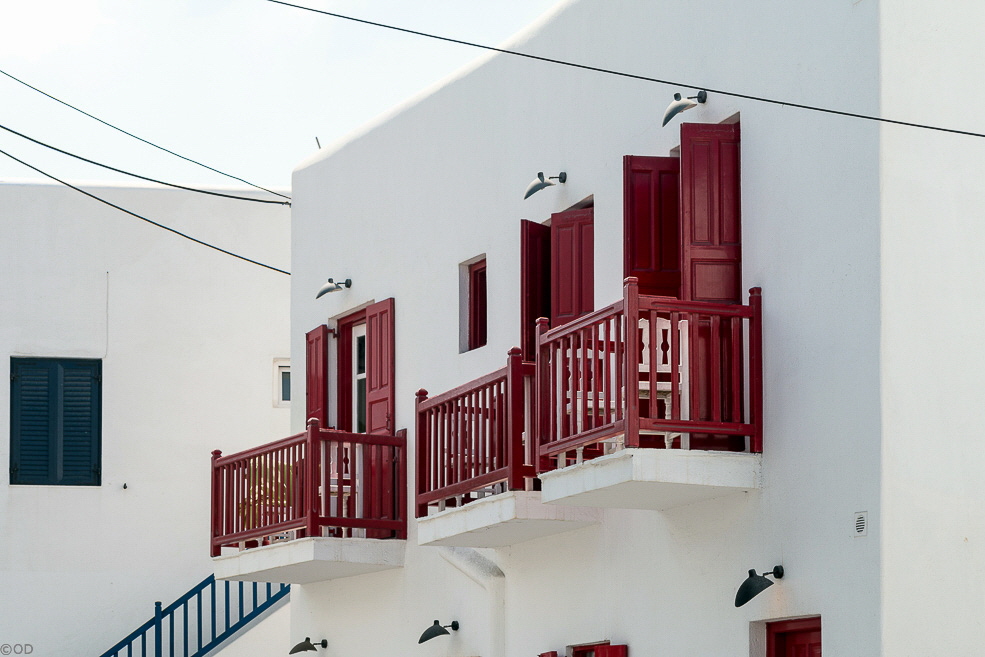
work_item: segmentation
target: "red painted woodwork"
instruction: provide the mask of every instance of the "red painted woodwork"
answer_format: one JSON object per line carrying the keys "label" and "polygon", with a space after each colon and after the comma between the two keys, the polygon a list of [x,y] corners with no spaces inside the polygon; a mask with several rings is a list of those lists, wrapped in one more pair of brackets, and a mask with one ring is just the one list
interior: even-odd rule
{"label": "red painted woodwork", "polygon": [[336,376],[337,386],[337,424],[340,429],[348,431],[355,431],[354,417],[352,417],[353,401],[352,381],[354,365],[352,361],[353,345],[353,328],[365,323],[367,312],[363,309],[337,320],[337,371]]}
{"label": "red painted woodwork", "polygon": [[594,657],[628,657],[628,645],[606,645],[595,648]]}
{"label": "red painted woodwork", "polygon": [[487,297],[486,274],[486,260],[484,259],[469,266],[468,271],[469,290],[468,303],[468,346],[469,350],[484,346],[487,342]]}
{"label": "red painted woodwork", "polygon": [[551,314],[551,228],[545,225],[523,220],[521,224],[521,239],[520,270],[521,289],[520,293],[521,341],[522,356],[525,361],[533,361],[535,350],[535,322],[540,317],[550,318]]}
{"label": "red painted woodwork", "polygon": [[[681,124],[681,189],[683,298],[692,301],[740,304],[741,268],[740,181],[739,176],[739,124]],[[743,388],[731,389],[732,380],[716,378],[715,372],[732,370],[736,365],[728,361],[731,351],[724,346],[731,341],[742,342],[741,332],[733,334],[727,326],[718,331],[705,320],[690,325],[690,359],[692,370],[690,398],[692,417],[709,421],[735,414],[733,401],[743,398]],[[711,434],[692,435],[692,443],[696,448],[742,451],[745,446],[742,438]],[[712,337],[713,333],[720,337],[721,345]]]}
{"label": "red painted woodwork", "polygon": [[[329,535],[343,537],[358,535],[362,529],[369,538],[406,538],[406,431],[402,430],[395,435],[375,434],[356,434],[320,428],[318,419],[311,419],[306,432],[226,457],[216,450],[212,457],[212,491],[211,554],[218,557],[223,546],[236,546],[247,541],[264,542],[271,537],[294,531],[296,537]],[[360,452],[372,454],[377,463],[387,460],[392,464],[393,484],[385,488],[378,478],[357,476],[351,457]]]}
{"label": "red painted woodwork", "polygon": [[740,304],[741,268],[740,183],[739,174],[739,124],[686,124],[681,125],[681,192],[683,299],[703,302]]}
{"label": "red painted woodwork", "polygon": [[[626,280],[624,299],[557,328],[548,329],[545,319],[538,322],[536,373],[538,471],[552,470],[563,457],[569,463],[571,453],[623,434],[625,447],[663,447],[663,439],[653,443],[653,434],[689,434],[692,450],[713,448],[693,440],[695,435],[724,435],[744,442],[749,437],[751,451],[762,451],[761,290],[751,289],[749,306],[686,301],[639,294],[635,279]],[[720,365],[703,376],[729,384],[710,387],[713,395],[733,394],[748,384],[748,412],[742,399],[734,396],[726,405],[713,396],[713,407],[728,410],[709,419],[694,416],[682,403],[694,373],[685,342],[694,324],[708,325],[708,342],[727,353],[709,361]],[[641,391],[662,391],[669,403],[640,404]],[[744,365],[747,359],[744,341],[724,339],[741,335],[748,330],[748,381]],[[641,319],[648,328],[647,353],[642,353]],[[658,363],[667,365],[659,372]]]}
{"label": "red painted woodwork", "polygon": [[477,492],[502,483],[508,490],[524,490],[525,478],[533,477],[532,455],[525,454],[522,435],[525,429],[525,389],[528,381],[532,384],[534,364],[523,362],[519,347],[509,351],[506,367],[430,399],[426,390],[417,392],[416,414],[417,418],[417,517],[426,517],[429,505],[437,504],[440,508],[464,504],[477,499]]}
{"label": "red painted woodwork", "polygon": [[328,426],[328,347],[329,329],[324,324],[306,333],[306,417],[318,419],[322,425]]}
{"label": "red painted woodwork", "polygon": [[681,263],[679,190],[681,162],[679,158],[668,157],[624,156],[624,277],[637,277],[641,294],[681,298]]}
{"label": "red painted woodwork", "polygon": [[557,651],[551,651],[549,652],[542,653],[537,657],[558,657],[558,654],[559,655]]}
{"label": "red painted woodwork", "polygon": [[593,208],[554,213],[551,218],[551,326],[558,327],[594,310],[594,267]]}
{"label": "red painted woodwork", "polygon": [[390,298],[366,307],[367,407],[366,411],[367,425],[367,433],[392,433],[394,424],[394,379],[395,369],[394,346],[394,299]]}
{"label": "red painted woodwork", "polygon": [[821,617],[777,622],[767,624],[767,657],[821,657]]}

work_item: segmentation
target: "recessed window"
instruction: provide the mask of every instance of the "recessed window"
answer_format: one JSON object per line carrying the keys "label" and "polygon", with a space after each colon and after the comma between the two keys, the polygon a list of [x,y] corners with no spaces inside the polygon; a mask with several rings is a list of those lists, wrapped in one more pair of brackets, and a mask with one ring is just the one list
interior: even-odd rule
{"label": "recessed window", "polygon": [[274,407],[286,407],[290,406],[291,396],[291,377],[290,364],[288,359],[274,359]]}
{"label": "recessed window", "polygon": [[101,484],[101,360],[36,358],[11,358],[11,442],[10,483],[24,485],[64,485],[97,486]]}
{"label": "recessed window", "polygon": [[460,305],[461,312],[460,351],[468,351],[487,345],[487,319],[488,315],[487,300],[486,260],[483,255],[463,263],[460,267],[462,281]]}

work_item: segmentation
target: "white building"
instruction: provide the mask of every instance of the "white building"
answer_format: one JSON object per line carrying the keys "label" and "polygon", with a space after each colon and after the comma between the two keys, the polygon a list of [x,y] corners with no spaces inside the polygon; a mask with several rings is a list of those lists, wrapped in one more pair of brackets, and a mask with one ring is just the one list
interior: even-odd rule
{"label": "white building", "polygon": [[[0,183],[0,308],[0,350],[11,373],[0,380],[3,473],[0,477],[0,645],[32,647],[34,655],[99,655],[154,614],[154,601],[171,602],[211,573],[205,542],[209,477],[202,455],[217,447],[233,452],[289,430],[289,404],[279,399],[278,366],[288,367],[288,277],[193,243],[59,185]],[[289,270],[289,209],[282,205],[266,205],[174,190],[87,184],[89,192],[188,235],[280,269]],[[220,190],[258,198],[269,195]]]}
{"label": "white building", "polygon": [[[984,87],[966,84],[985,63],[976,33],[985,11],[965,2],[947,6],[872,2],[710,3],[571,0],[510,43],[509,50],[693,86],[675,86],[497,53],[300,166],[294,176],[291,322],[294,369],[307,357],[308,377],[296,376],[292,423],[298,433],[311,415],[341,431],[310,431],[268,447],[265,461],[221,461],[217,492],[229,511],[213,527],[216,576],[293,582],[291,642],[328,640],[327,655],[396,654],[497,657],[567,653],[569,657],[631,655],[795,655],[798,649],[833,655],[979,655],[984,639],[985,445],[975,436],[984,414],[975,394],[985,388],[980,330],[985,314],[976,283],[985,273],[978,213],[984,204],[985,142],[981,138],[813,110],[804,106],[980,132]],[[502,368],[517,345],[538,358],[505,391],[466,385]],[[733,599],[748,570],[770,570],[782,564],[783,580],[738,609]],[[660,126],[673,92],[689,96],[708,89],[708,101]],[[436,618],[459,629],[418,646],[418,636]],[[567,179],[522,199],[537,171]],[[553,314],[556,330],[523,342],[538,315]],[[646,341],[626,339],[637,324],[636,304],[649,309]],[[676,296],[684,302],[624,292],[625,275],[640,276],[642,293]],[[238,551],[236,545],[272,533],[276,544]],[[500,421],[527,441],[508,452]],[[353,284],[316,299],[327,277]],[[761,325],[747,290],[762,288]],[[526,402],[504,410],[526,378]],[[422,387],[433,401],[414,406]]]}

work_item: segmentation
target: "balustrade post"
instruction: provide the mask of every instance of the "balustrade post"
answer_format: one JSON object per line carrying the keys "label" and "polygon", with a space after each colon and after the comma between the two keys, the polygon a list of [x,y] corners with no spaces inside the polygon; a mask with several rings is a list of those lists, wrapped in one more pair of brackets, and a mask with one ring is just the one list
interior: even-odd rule
{"label": "balustrade post", "polygon": [[163,653],[162,638],[163,631],[162,622],[163,617],[162,612],[162,603],[159,601],[155,602],[154,623],[155,636],[154,637],[154,653],[155,657],[162,657]]}
{"label": "balustrade post", "polygon": [[534,397],[534,408],[535,420],[531,423],[534,435],[529,437],[534,448],[532,451],[536,461],[535,465],[538,474],[553,469],[549,457],[544,456],[542,452],[543,444],[551,439],[550,431],[551,407],[551,387],[553,383],[550,355],[547,350],[543,348],[542,337],[550,328],[548,319],[541,317],[536,320],[535,341],[535,349],[536,366],[535,383],[537,391]]}
{"label": "balustrade post", "polygon": [[408,448],[407,433],[406,429],[401,429],[395,435],[402,440],[402,444],[397,448],[397,466],[398,470],[397,481],[397,511],[395,519],[401,522],[400,528],[395,533],[396,539],[407,539],[407,490],[408,486],[407,475],[407,454]]}
{"label": "balustrade post", "polygon": [[522,352],[520,348],[514,347],[508,353],[506,377],[507,395],[507,436],[508,486],[509,490],[524,490],[524,455],[523,442],[524,414],[524,381],[522,365]]}
{"label": "balustrade post", "polygon": [[428,391],[422,388],[416,392],[415,411],[416,425],[415,429],[416,439],[416,452],[415,457],[416,465],[415,500],[416,518],[427,516],[427,504],[418,503],[419,496],[428,491],[428,484],[427,475],[430,465],[431,454],[428,445],[429,440],[428,425],[426,414],[421,411],[420,407],[428,398]]}
{"label": "balustrade post", "polygon": [[750,410],[754,433],[750,440],[750,450],[754,453],[761,453],[763,449],[763,429],[764,425],[763,412],[763,349],[762,326],[762,291],[760,287],[752,287],[749,292],[750,296],[749,303],[751,310],[749,347],[750,393]]}
{"label": "balustrade post", "polygon": [[[639,304],[638,281],[637,277],[627,277],[624,281],[624,297],[623,306],[626,361],[617,365],[624,368],[626,385],[625,444],[627,448],[639,448],[639,409],[640,405],[639,398],[640,393],[639,378],[640,349],[639,338]],[[655,403],[655,396],[651,394],[651,404]]]}
{"label": "balustrade post", "polygon": [[221,488],[221,471],[217,468],[216,463],[222,454],[221,450],[214,450],[212,453],[211,464],[211,522],[210,553],[213,558],[221,555],[221,540],[223,520],[221,510],[222,501]]}
{"label": "balustrade post", "polygon": [[321,449],[320,448],[320,421],[316,418],[310,418],[307,424],[306,447],[306,469],[304,497],[305,503],[306,536],[314,537],[319,535],[319,518],[320,514],[319,501],[319,478]]}

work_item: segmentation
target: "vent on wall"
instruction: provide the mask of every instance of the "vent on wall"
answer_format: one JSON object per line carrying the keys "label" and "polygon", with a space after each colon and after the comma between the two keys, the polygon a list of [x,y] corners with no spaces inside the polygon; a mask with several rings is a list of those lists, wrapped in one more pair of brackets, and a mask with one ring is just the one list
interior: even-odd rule
{"label": "vent on wall", "polygon": [[853,535],[857,537],[866,536],[868,527],[867,516],[867,512],[865,511],[854,513],[853,530]]}

